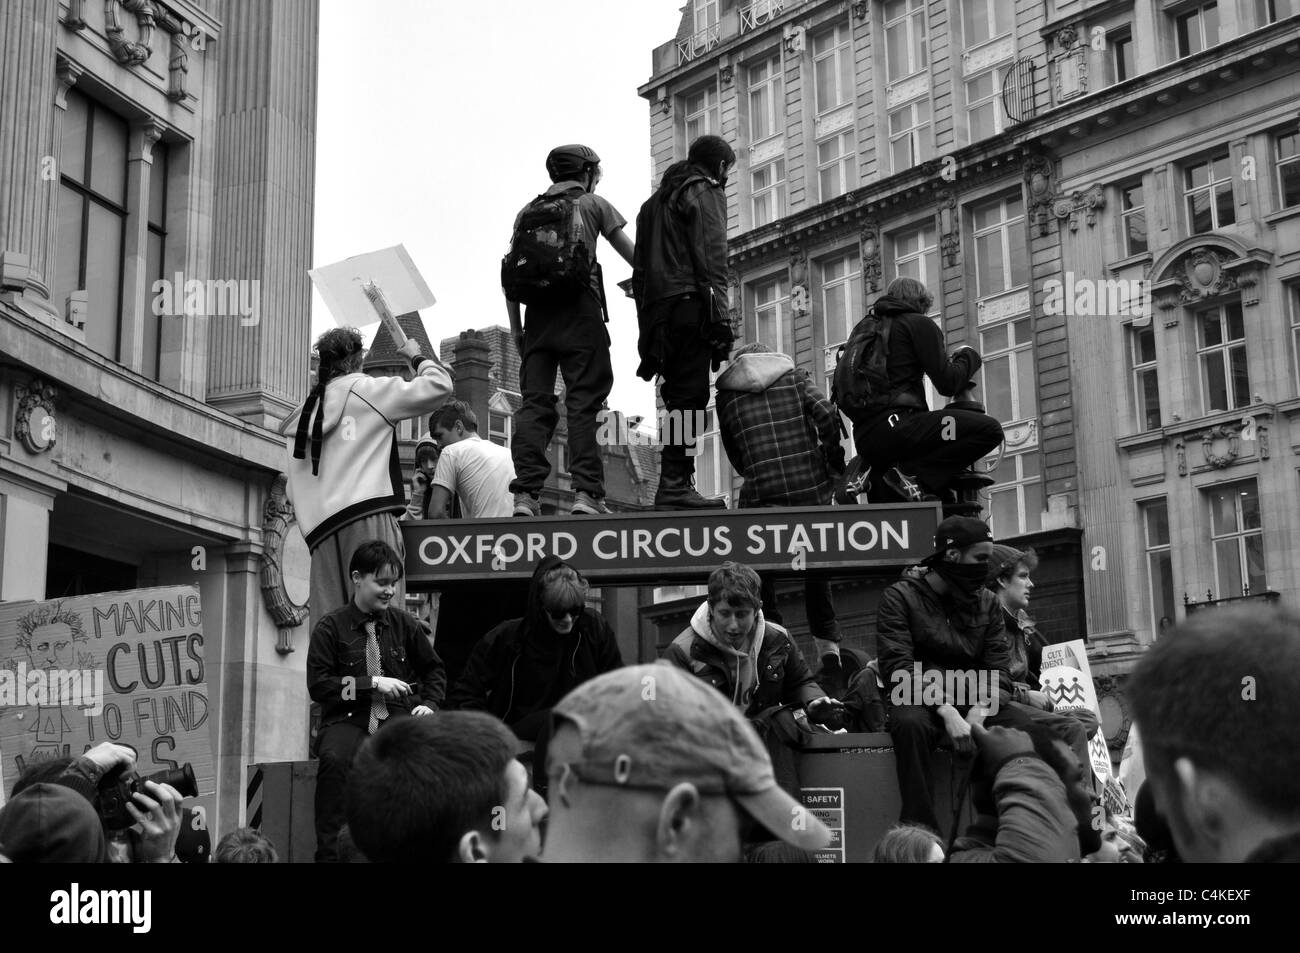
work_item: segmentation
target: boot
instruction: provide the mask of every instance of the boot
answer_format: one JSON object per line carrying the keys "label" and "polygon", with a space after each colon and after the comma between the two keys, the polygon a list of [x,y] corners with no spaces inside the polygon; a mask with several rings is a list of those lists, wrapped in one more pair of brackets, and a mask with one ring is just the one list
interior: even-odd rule
{"label": "boot", "polygon": [[654,509],[658,511],[677,510],[726,509],[726,500],[706,498],[699,494],[693,486],[694,458],[686,454],[684,447],[670,444],[664,447],[661,456],[661,468],[659,485],[654,502]]}

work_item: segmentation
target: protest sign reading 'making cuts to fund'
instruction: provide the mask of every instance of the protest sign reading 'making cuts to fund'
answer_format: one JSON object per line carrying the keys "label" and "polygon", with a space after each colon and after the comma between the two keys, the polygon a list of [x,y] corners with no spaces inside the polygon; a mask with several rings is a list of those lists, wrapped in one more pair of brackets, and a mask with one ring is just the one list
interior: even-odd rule
{"label": "protest sign reading 'making cuts to fund'", "polygon": [[143,776],[191,762],[202,796],[215,791],[200,597],[196,586],[179,586],[97,594],[68,599],[0,604],[0,761],[5,795],[28,766],[41,760],[77,756],[105,740],[128,746],[137,752],[136,770]]}

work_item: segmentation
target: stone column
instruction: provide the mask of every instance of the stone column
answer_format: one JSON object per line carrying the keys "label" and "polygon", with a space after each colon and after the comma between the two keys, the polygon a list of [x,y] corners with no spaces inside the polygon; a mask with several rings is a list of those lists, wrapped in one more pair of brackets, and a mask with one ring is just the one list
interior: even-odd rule
{"label": "stone column", "polygon": [[486,440],[489,433],[489,402],[494,389],[489,377],[492,364],[491,348],[485,338],[478,331],[468,330],[461,333],[454,346],[453,366],[455,370],[455,397],[469,404],[478,418],[480,435]]}
{"label": "stone column", "polygon": [[50,511],[54,503],[54,493],[29,483],[6,479],[0,481],[0,521],[3,525],[3,537],[0,541],[0,601],[40,600],[45,599]]}
{"label": "stone column", "polygon": [[0,170],[0,287],[21,291],[33,303],[53,312],[50,300],[54,264],[48,239],[57,205],[58,181],[57,168],[52,154],[56,76],[56,52],[58,4],[39,0],[8,0],[0,5],[0,142],[4,143],[4,168]]}
{"label": "stone column", "polygon": [[253,422],[274,427],[306,393],[308,378],[311,292],[307,269],[311,267],[319,11],[316,0],[283,0],[272,5],[253,0],[230,0],[225,6],[224,33],[215,48],[219,61],[219,107],[214,128],[216,142],[213,247],[209,274],[193,277],[256,282],[257,322],[237,314],[209,318],[207,402]]}
{"label": "stone column", "polygon": [[164,128],[156,121],[151,119],[132,125],[130,130],[127,178],[127,218],[124,243],[123,310],[120,337],[121,363],[138,372],[143,371],[143,348],[145,323],[151,310],[153,296],[150,291],[155,275],[148,274],[148,219],[153,146],[161,137]]}

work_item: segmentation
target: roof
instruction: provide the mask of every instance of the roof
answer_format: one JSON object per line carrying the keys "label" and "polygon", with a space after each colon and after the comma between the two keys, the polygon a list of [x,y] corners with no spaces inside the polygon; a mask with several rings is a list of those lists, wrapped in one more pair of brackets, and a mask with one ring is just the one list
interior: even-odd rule
{"label": "roof", "polygon": [[[396,344],[386,324],[381,323],[363,363],[363,370],[368,372],[374,369],[380,369],[393,366],[409,366],[407,359],[398,353]],[[408,337],[418,341],[426,354],[434,353],[432,344],[419,312],[409,312],[397,316],[397,321]]]}

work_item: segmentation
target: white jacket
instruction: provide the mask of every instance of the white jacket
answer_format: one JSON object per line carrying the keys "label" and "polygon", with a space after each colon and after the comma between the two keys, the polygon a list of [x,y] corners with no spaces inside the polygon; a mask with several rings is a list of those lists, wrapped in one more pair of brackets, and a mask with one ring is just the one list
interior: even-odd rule
{"label": "white jacket", "polygon": [[373,377],[359,372],[330,380],[323,396],[322,442],[318,473],[313,476],[310,448],[303,459],[293,459],[295,436],[305,400],[283,424],[280,432],[287,434],[287,492],[308,547],[313,549],[337,529],[356,520],[381,512],[401,512],[406,508],[405,485],[398,454],[396,421],[434,412],[452,393],[451,372],[436,359],[423,360],[415,377],[408,382],[399,377]]}

